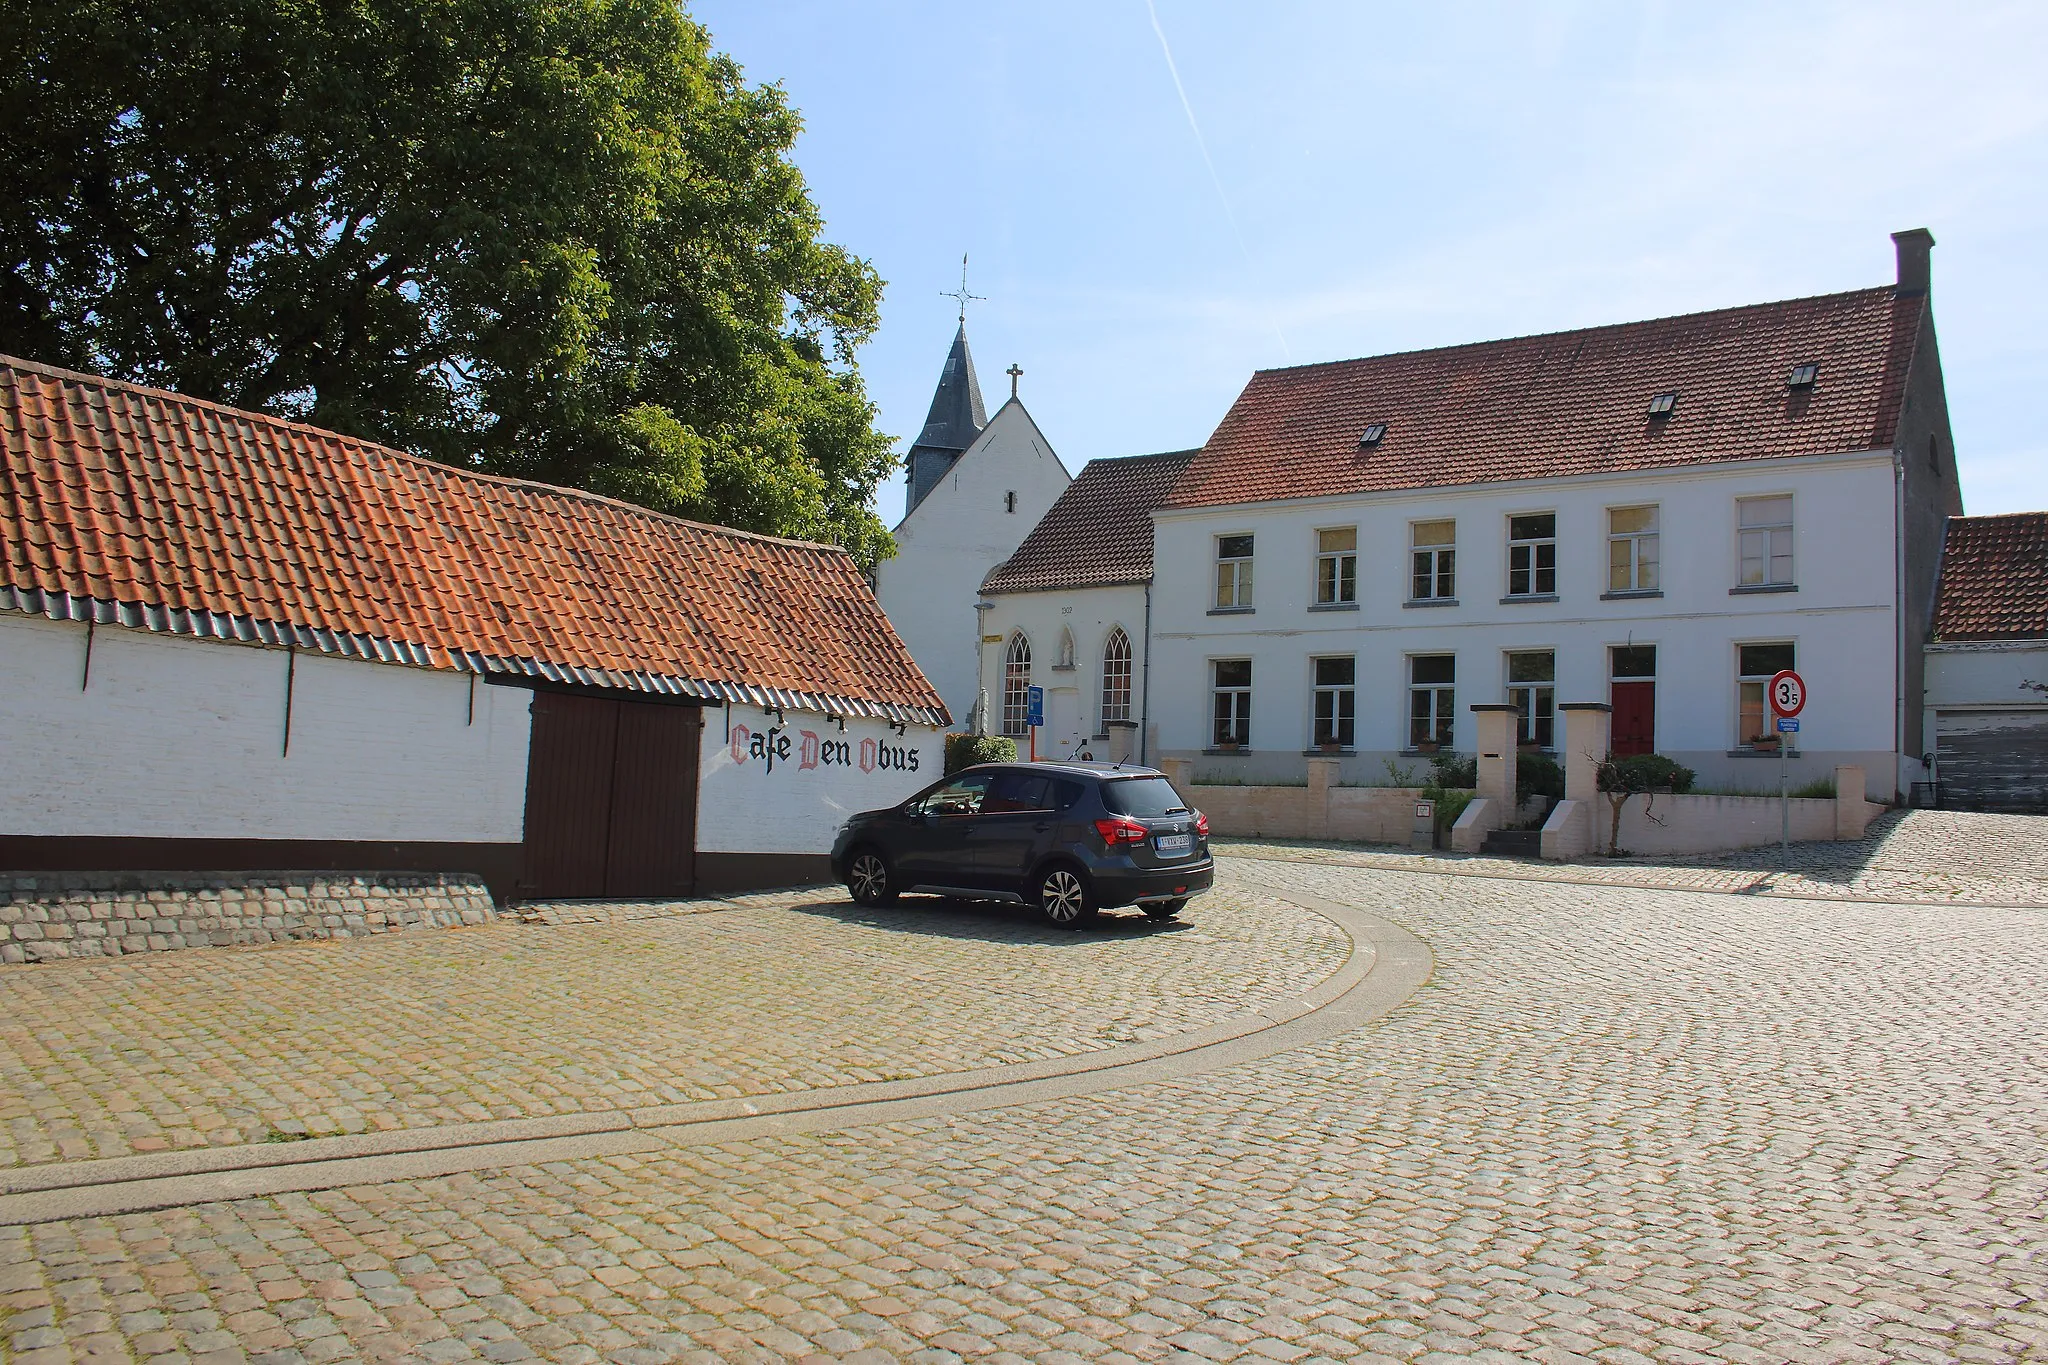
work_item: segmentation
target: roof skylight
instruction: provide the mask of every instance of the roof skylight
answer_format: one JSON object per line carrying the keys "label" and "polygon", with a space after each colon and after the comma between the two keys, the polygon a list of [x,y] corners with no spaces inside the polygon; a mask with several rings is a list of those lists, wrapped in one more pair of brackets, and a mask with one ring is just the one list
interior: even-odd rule
{"label": "roof skylight", "polygon": [[1376,422],[1369,425],[1360,437],[1358,443],[1361,448],[1366,448],[1375,446],[1381,442],[1386,434],[1388,428],[1385,422]]}
{"label": "roof skylight", "polygon": [[1673,412],[1678,395],[1675,391],[1656,394],[1651,400],[1648,411],[1651,417],[1667,417]]}
{"label": "roof skylight", "polygon": [[1816,385],[1819,366],[1817,362],[1797,364],[1791,371],[1787,381],[1788,387],[1810,387]]}

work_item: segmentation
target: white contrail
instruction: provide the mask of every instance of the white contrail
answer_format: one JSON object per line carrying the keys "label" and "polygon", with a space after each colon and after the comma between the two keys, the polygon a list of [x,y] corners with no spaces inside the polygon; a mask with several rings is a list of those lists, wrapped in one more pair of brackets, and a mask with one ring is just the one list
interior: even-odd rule
{"label": "white contrail", "polygon": [[[1231,203],[1212,158],[1180,76],[1167,39],[1158,17],[1154,0],[1145,0],[1149,16],[1185,114],[1195,138],[1201,155],[1249,274],[1255,272],[1251,255]],[[1278,322],[1269,315],[1269,323],[1279,340],[1285,355],[1291,362],[1291,349]]]}

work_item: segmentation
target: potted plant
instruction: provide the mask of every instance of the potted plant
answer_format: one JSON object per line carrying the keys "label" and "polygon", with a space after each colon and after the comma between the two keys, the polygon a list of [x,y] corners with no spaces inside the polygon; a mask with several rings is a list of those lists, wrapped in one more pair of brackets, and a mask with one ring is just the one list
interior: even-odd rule
{"label": "potted plant", "polygon": [[1228,754],[1234,754],[1241,751],[1242,746],[1239,742],[1232,740],[1223,740],[1216,743],[1213,747],[1217,753]]}
{"label": "potted plant", "polygon": [[1326,754],[1341,754],[1344,746],[1337,740],[1319,740],[1318,747],[1319,752]]}

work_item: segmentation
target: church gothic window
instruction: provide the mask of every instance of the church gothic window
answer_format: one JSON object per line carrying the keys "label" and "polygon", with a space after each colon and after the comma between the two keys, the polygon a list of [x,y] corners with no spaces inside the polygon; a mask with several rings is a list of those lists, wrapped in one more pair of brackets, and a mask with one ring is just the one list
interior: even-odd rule
{"label": "church gothic window", "polygon": [[1012,636],[1006,653],[1002,699],[1002,733],[1009,736],[1024,736],[1027,732],[1028,694],[1031,678],[1031,649],[1028,641],[1021,631]]}
{"label": "church gothic window", "polygon": [[1113,629],[1105,645],[1103,658],[1101,718],[1105,729],[1110,722],[1130,722],[1132,707],[1132,651],[1128,635],[1118,626]]}

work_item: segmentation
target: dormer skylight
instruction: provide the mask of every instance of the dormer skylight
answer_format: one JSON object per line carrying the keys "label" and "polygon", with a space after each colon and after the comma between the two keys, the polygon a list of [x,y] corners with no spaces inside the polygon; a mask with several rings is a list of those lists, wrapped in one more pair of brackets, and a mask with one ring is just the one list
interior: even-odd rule
{"label": "dormer skylight", "polygon": [[1788,387],[1796,388],[1811,387],[1816,384],[1819,366],[1817,362],[1797,364],[1791,371],[1787,381]]}
{"label": "dormer skylight", "polygon": [[1361,448],[1368,448],[1376,446],[1382,441],[1387,431],[1387,424],[1383,422],[1375,422],[1367,427],[1360,437],[1358,443]]}
{"label": "dormer skylight", "polygon": [[1670,416],[1674,410],[1678,394],[1673,391],[1655,394],[1650,402],[1648,413],[1653,418]]}

